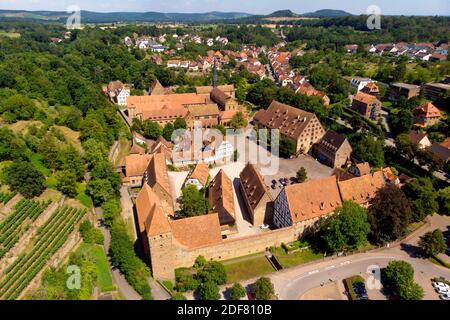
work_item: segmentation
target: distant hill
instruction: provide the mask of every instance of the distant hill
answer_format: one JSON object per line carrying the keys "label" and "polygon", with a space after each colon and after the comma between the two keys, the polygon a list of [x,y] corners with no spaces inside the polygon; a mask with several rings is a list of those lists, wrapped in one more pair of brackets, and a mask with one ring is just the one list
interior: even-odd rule
{"label": "distant hill", "polygon": [[315,17],[319,18],[324,17],[339,17],[352,16],[352,14],[342,10],[324,9],[323,10],[319,10],[314,12],[302,14],[302,16],[307,17]]}
{"label": "distant hill", "polygon": [[[88,11],[81,11],[81,18],[83,23],[91,23],[136,22],[202,22],[218,20],[237,19],[253,16],[251,14],[239,12],[215,12],[217,11],[202,13],[172,13],[150,12],[118,12],[104,13]],[[0,10],[0,19],[3,18],[18,20],[36,20],[57,21],[64,22],[69,15],[67,12],[47,11],[6,10]]]}
{"label": "distant hill", "polygon": [[278,10],[266,16],[267,17],[297,17],[300,15],[296,14],[290,10]]}

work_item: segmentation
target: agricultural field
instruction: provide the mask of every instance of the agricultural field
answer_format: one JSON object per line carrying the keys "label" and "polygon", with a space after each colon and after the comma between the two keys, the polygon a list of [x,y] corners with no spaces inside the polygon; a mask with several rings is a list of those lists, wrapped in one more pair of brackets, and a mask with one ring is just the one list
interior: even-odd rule
{"label": "agricultural field", "polygon": [[0,192],[0,204],[5,204],[11,200],[15,195],[14,193],[4,192]]}
{"label": "agricultural field", "polygon": [[67,206],[63,206],[56,210],[43,226],[39,228],[32,247],[24,252],[11,264],[6,268],[0,278],[0,299],[7,300],[13,300],[18,298],[36,276],[45,266],[51,258],[65,243],[77,224],[78,224],[86,213],[86,209],[79,209]]}
{"label": "agricultural field", "polygon": [[22,199],[14,207],[12,213],[8,215],[6,219],[0,224],[0,260],[4,257],[7,252],[13,248],[15,244],[19,241],[20,237],[49,205],[51,201],[37,201]]}

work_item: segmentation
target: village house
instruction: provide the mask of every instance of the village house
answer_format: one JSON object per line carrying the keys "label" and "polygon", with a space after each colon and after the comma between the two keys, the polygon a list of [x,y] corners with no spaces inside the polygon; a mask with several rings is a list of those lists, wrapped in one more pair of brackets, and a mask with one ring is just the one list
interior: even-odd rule
{"label": "village house", "polygon": [[369,163],[367,162],[361,162],[363,163],[352,164],[349,168],[348,172],[357,177],[358,177],[372,173],[371,172],[371,168]]}
{"label": "village house", "polygon": [[356,89],[358,91],[360,91],[370,83],[374,82],[373,80],[369,78],[359,77],[346,77],[346,78],[350,83],[350,85]]}
{"label": "village house", "polygon": [[450,149],[442,145],[437,143],[433,143],[429,149],[432,153],[440,159],[441,159],[443,164],[445,164],[450,161]]}
{"label": "village house", "polygon": [[126,106],[127,104],[127,98],[130,96],[131,90],[130,86],[126,85],[125,85],[120,81],[113,81],[108,84],[106,92],[112,102],[120,106]]}
{"label": "village house", "polygon": [[338,207],[342,206],[342,203],[337,183],[336,182],[336,177],[332,176],[330,177],[308,181],[303,183],[286,186],[277,197],[274,202],[274,211],[273,224],[279,228],[283,228],[291,226],[295,226],[297,236],[299,237],[308,232],[312,232],[318,230],[318,221],[322,218],[332,214]]}
{"label": "village house", "polygon": [[219,221],[221,226],[232,226],[235,222],[235,215],[234,198],[233,185],[231,180],[221,168],[219,171],[210,183],[208,189],[208,195],[210,210],[218,213]]}
{"label": "village house", "polygon": [[411,141],[414,143],[418,145],[419,149],[425,149],[431,146],[431,142],[428,137],[426,133],[416,130],[411,130],[408,135]]}
{"label": "village house", "polygon": [[359,46],[356,44],[352,44],[350,45],[346,45],[345,48],[346,52],[352,54],[356,54]]}
{"label": "village house", "polygon": [[420,90],[421,90],[420,86],[410,84],[402,83],[394,83],[390,85],[389,99],[392,100],[397,100],[401,97],[404,97],[409,100],[410,99],[419,95],[420,95]]}
{"label": "village house", "polygon": [[270,218],[268,215],[268,203],[273,201],[271,194],[260,173],[255,166],[255,165],[248,163],[240,174],[240,191],[250,217],[250,222],[255,226],[259,226],[269,222]]}
{"label": "village house", "polygon": [[374,82],[371,82],[369,83],[361,89],[361,92],[374,96],[378,98],[380,92],[379,89],[378,85]]}
{"label": "village house", "polygon": [[276,129],[280,129],[280,135],[287,139],[292,140],[295,144],[295,149],[297,154],[302,153],[307,154],[311,147],[322,138],[325,133],[325,131],[315,114],[275,101],[272,102],[267,110],[259,110],[254,116],[253,120],[258,128]]}
{"label": "village house", "polygon": [[429,102],[417,107],[413,110],[414,120],[414,125],[424,127],[431,126],[439,122],[441,118],[441,114],[439,109],[431,103]]}
{"label": "village house", "polygon": [[130,154],[125,157],[125,173],[124,171],[125,176],[122,180],[122,184],[129,187],[141,187],[143,182],[143,177],[153,155],[147,154]]}
{"label": "village house", "polygon": [[207,165],[203,162],[198,162],[194,167],[189,173],[184,183],[184,187],[188,186],[189,185],[193,185],[199,190],[204,189],[209,181],[210,178],[208,165]]}
{"label": "village house", "polygon": [[426,97],[431,100],[434,101],[441,97],[442,95],[447,94],[450,92],[450,84],[442,83],[429,83],[425,85],[425,87],[424,91]]}
{"label": "village house", "polygon": [[360,91],[354,96],[351,107],[353,109],[365,117],[373,120],[377,119],[381,111],[381,102],[377,98],[373,96]]}
{"label": "village house", "polygon": [[350,156],[352,152],[351,146],[347,139],[343,136],[335,132],[336,131],[328,130],[319,142],[313,147],[315,157],[321,162],[331,167],[343,167],[350,160]]}

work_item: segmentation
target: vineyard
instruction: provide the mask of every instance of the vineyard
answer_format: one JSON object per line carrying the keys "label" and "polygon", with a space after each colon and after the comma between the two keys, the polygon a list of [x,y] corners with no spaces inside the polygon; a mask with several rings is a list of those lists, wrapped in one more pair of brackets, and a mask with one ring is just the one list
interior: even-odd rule
{"label": "vineyard", "polygon": [[0,225],[0,261],[4,256],[18,242],[23,231],[30,226],[49,205],[51,201],[36,201],[25,199],[21,199],[14,207],[12,212]]}
{"label": "vineyard", "polygon": [[18,257],[4,272],[4,276],[0,283],[0,299],[4,299],[13,300],[18,298],[23,290],[29,285],[34,278],[43,268],[49,260],[65,243],[77,224],[86,213],[86,209],[78,209],[67,206],[64,206],[59,208],[41,228],[37,232],[36,238],[33,247],[26,253]]}
{"label": "vineyard", "polygon": [[5,204],[11,200],[15,195],[14,193],[6,193],[0,192],[0,204]]}

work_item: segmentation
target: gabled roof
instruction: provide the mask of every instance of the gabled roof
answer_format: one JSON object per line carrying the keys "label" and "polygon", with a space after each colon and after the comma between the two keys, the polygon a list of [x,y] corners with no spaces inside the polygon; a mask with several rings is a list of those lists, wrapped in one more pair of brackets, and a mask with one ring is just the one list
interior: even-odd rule
{"label": "gabled roof", "polygon": [[195,179],[197,179],[203,187],[204,186],[205,186],[207,182],[209,175],[209,170],[208,166],[204,163],[202,162],[198,162],[190,174],[188,178]]}
{"label": "gabled roof", "polygon": [[233,187],[231,179],[227,176],[225,172],[221,169],[214,178],[209,185],[208,196],[209,194],[209,201],[211,209],[219,214],[219,218],[222,225],[222,221],[226,221],[227,217],[223,215],[229,214],[234,220],[235,216],[234,198],[233,191]]}
{"label": "gabled roof", "polygon": [[154,153],[147,169],[147,181],[150,186],[153,187],[157,184],[165,191],[170,195],[171,194],[167,168],[166,163],[166,158],[163,152],[159,152]]}
{"label": "gabled roof", "polygon": [[263,196],[267,194],[271,200],[272,198],[269,191],[260,173],[253,164],[248,163],[240,174],[240,182],[243,188],[248,203],[252,209],[255,209],[258,205]]}
{"label": "gabled roof", "polygon": [[138,176],[143,176],[152,158],[152,155],[148,154],[132,154],[125,157],[125,165],[126,175],[127,177]]}
{"label": "gabled roof", "polygon": [[346,140],[345,136],[339,134],[334,131],[330,130],[325,133],[325,134],[320,141],[319,144],[324,146],[335,150],[335,151],[339,150]]}
{"label": "gabled roof", "polygon": [[210,94],[211,100],[212,100],[217,103],[224,104],[230,99],[232,98],[217,87],[214,87]]}
{"label": "gabled roof", "polygon": [[417,144],[419,144],[426,136],[427,138],[427,134],[423,132],[416,130],[411,130],[409,133],[409,137],[411,141]]}
{"label": "gabled roof", "polygon": [[430,102],[429,102],[417,107],[414,109],[415,113],[421,116],[426,117],[440,117],[441,114],[439,109]]}
{"label": "gabled roof", "polygon": [[450,149],[450,137],[448,137],[441,143],[441,147],[442,146],[445,148]]}
{"label": "gabled roof", "polygon": [[444,163],[445,163],[450,160],[450,149],[446,148],[443,146],[439,144],[435,143],[433,143],[430,148],[431,151],[437,156],[441,159],[442,159]]}
{"label": "gabled roof", "polygon": [[220,111],[217,105],[213,103],[208,104],[198,105],[193,105],[188,107],[189,113],[193,116],[206,116],[219,115]]}
{"label": "gabled roof", "polygon": [[290,185],[284,188],[288,202],[293,224],[303,221],[308,220],[330,214],[337,208],[342,205],[341,199],[335,176],[331,176],[322,179],[312,180],[303,183]]}
{"label": "gabled roof", "polygon": [[145,153],[145,149],[136,144],[133,144],[133,145],[130,150],[129,153],[130,154],[135,154],[144,155]]}
{"label": "gabled roof", "polygon": [[364,204],[366,203],[375,197],[377,191],[385,185],[384,175],[382,171],[378,171],[373,174],[368,174],[348,180],[342,181],[338,181],[339,190],[343,201],[353,201],[359,204]]}
{"label": "gabled roof", "polygon": [[281,134],[294,139],[298,139],[313,118],[317,118],[314,114],[276,101],[274,100],[267,110],[260,110],[254,115],[254,119],[269,129],[279,129]]}
{"label": "gabled roof", "polygon": [[170,223],[173,235],[173,239],[181,245],[188,249],[193,249],[221,243],[222,239],[218,215],[217,213],[213,214],[210,214],[175,220]]}
{"label": "gabled roof", "polygon": [[166,216],[162,210],[161,205],[160,199],[152,189],[151,187],[146,184],[144,184],[138,195],[136,199],[136,208],[139,228],[142,233],[146,228],[149,235],[156,235],[165,233],[170,231],[170,226]]}
{"label": "gabled roof", "polygon": [[[210,94],[211,92],[214,88],[213,86],[197,86],[196,88],[195,86],[196,92],[197,94],[201,94],[205,95],[206,94]],[[216,87],[221,90],[223,92],[227,94],[230,94],[235,91],[234,85],[220,85]]]}
{"label": "gabled roof", "polygon": [[380,103],[380,102],[376,97],[360,91],[355,95],[354,100],[355,100],[365,104]]}
{"label": "gabled roof", "polygon": [[362,162],[364,163],[359,163],[355,165],[358,170],[359,170],[359,174],[362,176],[363,175],[370,174],[371,172],[371,168],[369,163],[367,162]]}
{"label": "gabled roof", "polygon": [[165,89],[164,88],[161,84],[158,79],[154,79],[156,80],[153,80],[150,86],[150,90],[149,91],[151,95],[161,95],[165,93]]}

